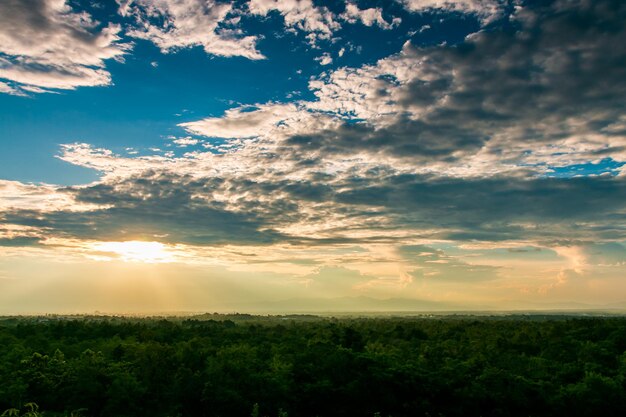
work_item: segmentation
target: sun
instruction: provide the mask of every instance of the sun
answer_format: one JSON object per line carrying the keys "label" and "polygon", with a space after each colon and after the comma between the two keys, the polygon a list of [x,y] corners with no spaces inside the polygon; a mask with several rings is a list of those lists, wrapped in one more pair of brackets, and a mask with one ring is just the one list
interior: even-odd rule
{"label": "sun", "polygon": [[132,262],[155,263],[174,262],[174,255],[169,251],[165,245],[159,242],[135,241],[125,241],[123,242],[103,242],[95,244],[93,247],[97,251],[113,253],[119,256],[123,261]]}

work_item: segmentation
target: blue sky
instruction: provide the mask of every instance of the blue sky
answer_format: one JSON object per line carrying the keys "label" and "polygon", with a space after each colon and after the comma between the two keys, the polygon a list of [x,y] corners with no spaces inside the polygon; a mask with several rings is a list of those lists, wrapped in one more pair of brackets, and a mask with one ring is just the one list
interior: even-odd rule
{"label": "blue sky", "polygon": [[[583,303],[596,306],[626,301],[619,297],[625,265],[626,161],[626,46],[626,8],[619,0],[583,1],[462,0],[310,1],[119,0],[115,1],[9,0],[0,5],[0,282],[7,311],[17,311],[26,293],[41,301],[40,310],[84,311],[89,306],[107,312],[106,298],[76,284],[83,270],[94,271],[94,286],[123,292],[125,283],[110,283],[111,276],[126,275],[132,288],[161,293],[160,303],[141,306],[145,293],[112,310],[195,310],[260,306],[283,299],[348,297],[397,298],[441,303],[442,308],[518,308]],[[53,285],[92,301],[77,305],[60,296],[46,304],[40,299]],[[208,294],[225,291],[221,306]],[[55,270],[52,278],[40,278],[41,270]]]}

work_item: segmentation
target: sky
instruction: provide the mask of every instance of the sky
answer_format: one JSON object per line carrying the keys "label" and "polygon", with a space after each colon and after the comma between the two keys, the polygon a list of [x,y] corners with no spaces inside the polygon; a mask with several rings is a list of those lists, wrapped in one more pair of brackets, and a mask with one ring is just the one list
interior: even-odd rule
{"label": "sky", "polygon": [[87,313],[360,311],[545,310],[549,309],[626,308],[626,5],[622,0],[402,0],[370,1],[255,0],[230,2],[207,0],[4,0],[0,2],[0,314]]}

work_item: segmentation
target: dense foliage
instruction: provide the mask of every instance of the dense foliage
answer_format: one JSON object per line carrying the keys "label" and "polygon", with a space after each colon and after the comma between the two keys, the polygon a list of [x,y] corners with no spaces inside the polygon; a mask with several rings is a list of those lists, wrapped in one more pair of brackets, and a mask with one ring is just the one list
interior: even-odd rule
{"label": "dense foliage", "polygon": [[626,416],[626,318],[509,317],[491,318],[464,317],[339,319],[304,317],[203,316],[191,319],[61,318],[0,319],[0,411],[8,409],[17,416],[27,403],[31,414],[35,403],[45,416],[65,415],[100,416],[167,416],[280,417],[382,416]]}

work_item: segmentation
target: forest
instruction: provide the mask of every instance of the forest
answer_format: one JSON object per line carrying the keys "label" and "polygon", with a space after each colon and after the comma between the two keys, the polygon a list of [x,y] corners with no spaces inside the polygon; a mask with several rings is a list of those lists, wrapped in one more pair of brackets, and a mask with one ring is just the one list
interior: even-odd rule
{"label": "forest", "polygon": [[626,416],[626,317],[579,317],[542,315],[336,318],[309,316],[261,316],[209,314],[189,317],[153,318],[60,316],[0,318],[0,414],[7,416],[129,417],[134,416],[279,417],[538,416]]}

